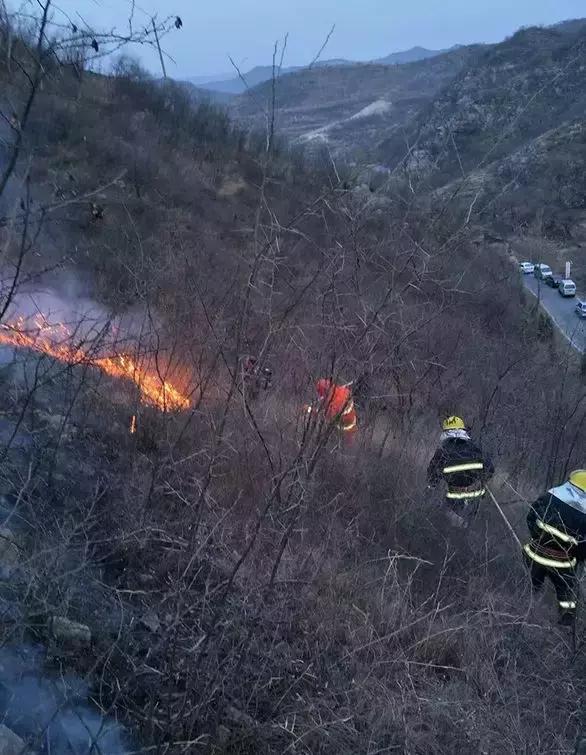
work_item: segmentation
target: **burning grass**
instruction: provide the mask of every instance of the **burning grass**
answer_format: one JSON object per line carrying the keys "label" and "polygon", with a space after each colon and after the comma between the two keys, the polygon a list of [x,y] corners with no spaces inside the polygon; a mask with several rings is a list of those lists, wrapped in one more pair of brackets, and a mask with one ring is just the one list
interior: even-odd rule
{"label": "burning grass", "polygon": [[125,351],[119,351],[110,336],[111,326],[107,324],[85,335],[79,325],[74,328],[62,322],[51,322],[45,314],[38,313],[30,317],[19,315],[0,325],[0,344],[30,349],[71,365],[89,365],[98,368],[110,377],[131,381],[137,387],[142,402],[163,411],[187,410],[190,406],[190,398],[161,374],[156,362],[151,359],[138,359]]}

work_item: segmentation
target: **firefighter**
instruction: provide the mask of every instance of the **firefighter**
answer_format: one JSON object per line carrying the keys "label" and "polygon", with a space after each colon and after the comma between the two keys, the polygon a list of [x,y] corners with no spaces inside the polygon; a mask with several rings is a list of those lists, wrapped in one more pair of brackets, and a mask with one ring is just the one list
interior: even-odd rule
{"label": "firefighter", "polygon": [[259,381],[261,388],[265,391],[269,390],[272,386],[273,372],[271,368],[267,366],[262,368],[261,373],[259,377]]}
{"label": "firefighter", "polygon": [[443,479],[447,485],[446,504],[450,520],[455,526],[467,527],[478,509],[481,499],[486,494],[485,484],[495,472],[492,462],[472,440],[462,419],[456,416],[450,416],[443,421],[439,447],[430,462],[427,474],[429,488],[434,487]]}
{"label": "firefighter", "polygon": [[272,387],[273,371],[268,365],[260,368],[259,363],[257,358],[253,356],[247,356],[243,363],[243,383],[249,387],[250,394],[253,398],[257,397],[260,390],[267,391]]}
{"label": "firefighter", "polygon": [[[317,381],[316,386],[319,402],[318,410],[324,411],[325,420],[335,423],[339,430],[349,438],[352,436],[357,424],[357,417],[351,390],[349,385],[338,385],[329,379],[322,378]],[[309,407],[310,413],[313,409]]]}
{"label": "firefighter", "polygon": [[572,627],[576,615],[579,581],[579,571],[586,558],[586,469],[574,471],[566,483],[558,487],[553,488],[536,500],[530,508],[527,518],[527,524],[532,540],[524,546],[524,558],[529,568],[534,591],[542,590],[546,577],[551,580],[556,592],[558,603],[560,624]]}

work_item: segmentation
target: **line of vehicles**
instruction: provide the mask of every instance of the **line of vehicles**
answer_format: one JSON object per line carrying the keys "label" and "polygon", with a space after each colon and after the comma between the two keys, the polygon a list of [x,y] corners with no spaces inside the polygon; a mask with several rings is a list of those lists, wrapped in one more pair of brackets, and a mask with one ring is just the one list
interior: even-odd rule
{"label": "line of vehicles", "polygon": [[[553,289],[557,289],[561,297],[576,297],[576,285],[571,279],[567,279],[560,275],[555,275],[548,265],[541,263],[534,263],[526,261],[519,263],[519,271],[525,275],[533,274],[535,278]],[[578,299],[575,308],[576,315],[581,318],[586,318],[586,301]]]}

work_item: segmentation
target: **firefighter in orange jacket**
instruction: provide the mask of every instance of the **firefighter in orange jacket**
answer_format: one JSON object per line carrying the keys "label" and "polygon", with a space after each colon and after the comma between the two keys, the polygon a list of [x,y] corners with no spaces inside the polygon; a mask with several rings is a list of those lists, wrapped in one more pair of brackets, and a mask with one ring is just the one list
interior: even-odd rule
{"label": "firefighter in orange jacket", "polygon": [[326,420],[334,422],[341,431],[346,434],[352,435],[357,425],[357,417],[351,390],[348,385],[337,385],[331,380],[323,378],[316,382],[316,388],[319,399],[319,410],[323,410]]}

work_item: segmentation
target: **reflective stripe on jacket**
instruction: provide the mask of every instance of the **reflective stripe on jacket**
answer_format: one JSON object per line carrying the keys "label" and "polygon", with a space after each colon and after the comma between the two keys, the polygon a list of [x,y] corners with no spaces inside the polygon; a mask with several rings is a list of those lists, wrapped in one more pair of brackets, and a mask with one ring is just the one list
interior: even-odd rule
{"label": "reflective stripe on jacket", "polygon": [[456,500],[464,500],[482,497],[486,494],[486,490],[483,485],[479,487],[464,489],[451,489],[449,487],[445,498]]}
{"label": "reflective stripe on jacket", "polygon": [[355,409],[354,402],[351,398],[348,404],[342,413],[339,422],[339,426],[342,431],[347,432],[353,430],[357,424],[357,415]]}
{"label": "reflective stripe on jacket", "polygon": [[524,546],[524,551],[529,558],[539,564],[548,568],[566,570],[575,568],[577,564],[577,558],[568,558],[563,552],[550,549],[545,549],[534,541]]}
{"label": "reflective stripe on jacket", "polygon": [[471,463],[462,463],[444,467],[443,471],[444,475],[458,473],[458,472],[474,470],[484,470],[484,462],[473,462]]}
{"label": "reflective stripe on jacket", "polygon": [[454,499],[462,499],[480,497],[485,494],[485,482],[494,474],[494,468],[490,459],[483,454],[481,450],[470,438],[458,437],[449,437],[442,442],[431,461],[428,468],[428,482],[433,485],[437,484],[442,479],[446,482],[448,489],[448,497]]}
{"label": "reflective stripe on jacket", "polygon": [[527,517],[527,525],[534,542],[543,548],[553,549],[563,553],[566,559],[575,559],[580,562],[586,560],[586,514],[557,497],[552,492],[548,492],[536,500],[530,508]]}

